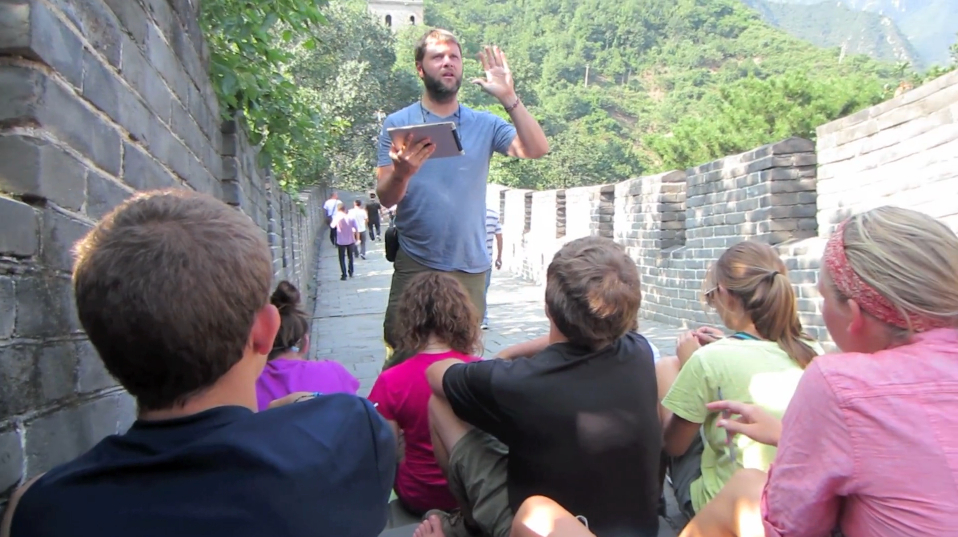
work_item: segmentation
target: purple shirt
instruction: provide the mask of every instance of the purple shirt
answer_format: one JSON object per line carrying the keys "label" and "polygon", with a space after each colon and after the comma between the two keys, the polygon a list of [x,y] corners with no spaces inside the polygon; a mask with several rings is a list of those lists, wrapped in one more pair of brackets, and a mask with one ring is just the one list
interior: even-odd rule
{"label": "purple shirt", "polygon": [[339,246],[351,245],[356,242],[354,233],[358,232],[358,228],[354,219],[345,212],[337,212],[332,221],[331,225],[337,229],[336,241]]}
{"label": "purple shirt", "polygon": [[331,360],[314,361],[283,359],[278,358],[268,361],[256,384],[258,407],[260,411],[265,410],[270,402],[295,392],[345,393],[356,395],[360,382],[339,363]]}

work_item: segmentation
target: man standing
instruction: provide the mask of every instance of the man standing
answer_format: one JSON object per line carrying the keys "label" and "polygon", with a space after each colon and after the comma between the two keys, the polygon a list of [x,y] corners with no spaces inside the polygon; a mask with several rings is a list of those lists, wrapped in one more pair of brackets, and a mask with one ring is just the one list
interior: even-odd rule
{"label": "man standing", "polygon": [[[486,251],[484,224],[486,187],[490,160],[493,152],[521,158],[540,158],[548,152],[548,142],[542,129],[515,94],[513,77],[504,54],[496,47],[486,47],[479,55],[486,76],[472,81],[498,100],[512,120],[512,124],[491,113],[477,111],[459,103],[457,97],[463,77],[462,49],[454,35],[444,30],[432,29],[421,38],[415,49],[416,70],[426,89],[421,100],[388,116],[381,131],[377,176],[377,192],[382,204],[389,207],[398,204],[396,224],[400,247],[396,257],[384,325],[386,343],[393,348],[396,339],[393,335],[398,299],[410,277],[424,271],[447,271],[464,285],[478,313],[484,311],[485,274],[490,268],[490,260]],[[454,122],[465,154],[449,158],[429,159],[436,147],[428,139],[416,140],[411,138],[391,140],[387,128],[439,122]]]}
{"label": "man standing", "polygon": [[370,194],[370,199],[366,206],[367,215],[368,215],[369,236],[370,240],[375,240],[382,235],[381,230],[381,214],[382,206],[377,200],[376,194],[374,192]]}
{"label": "man standing", "polygon": [[336,228],[332,225],[332,221],[337,209],[337,206],[339,202],[337,193],[333,192],[323,206],[327,219],[327,223],[329,227],[330,239],[333,246],[337,247],[336,234]]}
{"label": "man standing", "polygon": [[[503,241],[501,225],[498,211],[487,207],[485,223],[486,231],[486,243],[487,253],[491,262],[493,258],[493,241],[495,238],[497,255],[493,264],[496,270],[501,269],[502,263],[502,255]],[[481,327],[484,331],[488,329],[488,303],[486,298],[482,319]],[[484,297],[487,297],[489,288],[491,281],[492,268],[486,272],[485,289]]]}
{"label": "man standing", "polygon": [[357,230],[356,235],[356,244],[359,249],[359,255],[364,261],[366,258],[367,227],[368,219],[367,211],[362,206],[362,202],[358,199],[354,201],[354,208],[349,211],[349,216],[355,221]]}

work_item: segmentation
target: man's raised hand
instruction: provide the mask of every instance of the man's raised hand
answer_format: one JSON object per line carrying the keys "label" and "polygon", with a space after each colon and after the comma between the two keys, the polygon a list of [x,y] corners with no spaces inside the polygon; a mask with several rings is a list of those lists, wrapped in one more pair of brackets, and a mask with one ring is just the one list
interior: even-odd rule
{"label": "man's raised hand", "polygon": [[415,143],[412,142],[413,136],[410,132],[401,142],[393,141],[389,155],[392,161],[394,168],[393,177],[397,178],[404,181],[413,176],[427,159],[432,155],[436,148],[429,138],[425,138]]}
{"label": "man's raised hand", "polygon": [[[471,81],[478,85],[485,91],[501,101],[505,99],[513,99],[515,94],[513,77],[508,65],[505,54],[497,47],[486,46],[478,55],[486,76],[485,78],[476,78]],[[502,102],[507,106],[513,104],[508,102]]]}

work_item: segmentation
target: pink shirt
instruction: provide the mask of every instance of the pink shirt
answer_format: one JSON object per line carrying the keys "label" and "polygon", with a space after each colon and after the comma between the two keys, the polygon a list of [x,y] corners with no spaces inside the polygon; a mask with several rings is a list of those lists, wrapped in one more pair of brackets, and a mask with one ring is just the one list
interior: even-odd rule
{"label": "pink shirt", "polygon": [[783,432],[761,501],[766,536],[825,536],[839,523],[846,537],[870,537],[953,534],[958,526],[958,329],[941,329],[918,334],[910,344],[873,354],[850,353],[826,355],[816,358],[805,372],[783,418]]}
{"label": "pink shirt", "polygon": [[333,217],[331,225],[337,229],[336,241],[338,245],[350,245],[355,243],[355,234],[358,230],[355,220],[346,213],[337,211]]}
{"label": "pink shirt", "polygon": [[479,361],[479,358],[452,351],[438,354],[419,354],[381,373],[375,382],[368,399],[378,405],[378,410],[385,419],[397,422],[405,437],[405,457],[397,472],[395,489],[402,502],[413,510],[424,512],[430,509],[452,510],[458,506],[451,493],[435,458],[431,441],[428,422],[428,401],[431,394],[425,375],[426,369],[435,362],[447,359],[454,358],[469,362]]}

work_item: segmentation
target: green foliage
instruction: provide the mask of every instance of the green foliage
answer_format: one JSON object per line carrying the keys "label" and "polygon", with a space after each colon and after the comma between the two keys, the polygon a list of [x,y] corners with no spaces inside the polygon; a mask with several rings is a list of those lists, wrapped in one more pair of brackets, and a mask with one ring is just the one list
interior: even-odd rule
{"label": "green foliage", "polygon": [[802,73],[795,72],[762,80],[752,77],[740,80],[721,88],[715,95],[710,95],[704,107],[708,114],[689,116],[679,121],[668,135],[654,134],[647,137],[647,142],[663,160],[664,168],[684,168],[713,159],[717,155],[726,155],[793,136],[814,138],[816,127],[830,120],[880,102],[883,98],[882,88],[876,81],[856,77],[833,81],[811,78]]}
{"label": "green foliage", "polygon": [[394,37],[367,13],[365,1],[285,0],[203,0],[202,22],[211,50],[211,75],[225,118],[241,111],[253,144],[261,144],[261,165],[270,165],[281,186],[291,192],[318,183],[359,190],[372,185],[375,162],[374,136],[378,133],[377,111],[386,110],[415,98],[417,87],[407,74],[395,70]]}
{"label": "green foliage", "polygon": [[[485,44],[498,44],[507,53],[517,81],[517,90],[544,128],[552,146],[550,154],[538,161],[493,161],[490,179],[513,187],[546,188],[611,182],[675,167],[684,168],[793,135],[813,136],[815,126],[875,102],[881,95],[882,83],[893,80],[893,67],[860,55],[841,56],[838,49],[820,49],[771,27],[738,0],[435,0],[426,11],[427,23],[455,31],[470,54]],[[462,99],[471,105],[477,103],[469,93]],[[743,107],[741,113],[733,114],[733,107]],[[798,73],[809,73],[804,83]]]}
{"label": "green foliage", "polygon": [[314,127],[319,118],[308,106],[286,72],[285,66],[293,57],[298,48],[307,49],[314,48],[316,44],[312,38],[293,40],[326,21],[319,9],[326,2],[314,0],[277,0],[255,2],[246,0],[203,0],[201,21],[211,52],[211,77],[225,119],[239,112],[245,117],[252,144],[262,144],[261,165],[272,163],[275,171],[281,174],[289,168],[287,155],[291,148],[319,142],[322,136]]}

